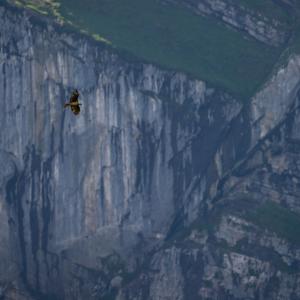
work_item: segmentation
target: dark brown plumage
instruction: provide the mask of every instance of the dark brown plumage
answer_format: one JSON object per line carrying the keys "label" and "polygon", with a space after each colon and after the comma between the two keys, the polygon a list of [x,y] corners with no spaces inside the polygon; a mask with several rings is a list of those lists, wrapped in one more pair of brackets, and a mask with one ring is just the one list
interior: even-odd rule
{"label": "dark brown plumage", "polygon": [[74,91],[73,91],[69,101],[69,103],[64,104],[64,108],[70,107],[72,111],[75,115],[78,115],[80,112],[80,104],[78,99],[79,95],[79,93],[77,89]]}

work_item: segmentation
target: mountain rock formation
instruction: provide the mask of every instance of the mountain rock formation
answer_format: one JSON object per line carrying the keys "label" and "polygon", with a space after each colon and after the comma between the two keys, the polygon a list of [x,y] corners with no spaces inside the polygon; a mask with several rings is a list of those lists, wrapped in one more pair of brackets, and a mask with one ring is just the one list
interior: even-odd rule
{"label": "mountain rock formation", "polygon": [[[287,64],[277,69],[257,94],[246,103],[242,103],[227,93],[179,72],[166,71],[147,63],[125,58],[121,53],[31,13],[3,4],[0,8],[0,98],[2,102],[0,142],[0,287],[0,297],[7,299],[114,299],[122,300],[175,299],[300,299],[300,241],[295,232],[300,221],[300,118],[300,55],[290,55]],[[82,114],[76,118],[62,107],[74,87],[81,92]],[[280,34],[269,43],[280,43],[284,34]]]}

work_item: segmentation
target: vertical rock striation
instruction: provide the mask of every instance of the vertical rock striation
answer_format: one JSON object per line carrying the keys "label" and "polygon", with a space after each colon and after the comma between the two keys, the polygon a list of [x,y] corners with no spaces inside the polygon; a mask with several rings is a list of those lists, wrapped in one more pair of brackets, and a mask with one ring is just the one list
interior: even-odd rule
{"label": "vertical rock striation", "polygon": [[[80,264],[88,268],[95,268],[98,260],[114,252],[129,253],[132,246],[143,240],[160,240],[166,235],[176,212],[186,205],[185,201],[196,182],[201,179],[205,182],[200,193],[205,193],[208,184],[216,179],[205,171],[217,149],[224,130],[240,110],[240,105],[230,96],[206,86],[204,82],[190,79],[184,74],[163,71],[154,66],[138,62],[128,63],[111,50],[74,33],[60,32],[56,25],[20,11],[7,7],[1,7],[0,74],[0,91],[4,109],[0,112],[3,130],[0,134],[1,149],[12,156],[8,161],[15,165],[14,173],[6,175],[10,180],[4,184],[7,192],[4,198],[8,216],[13,219],[18,239],[22,279],[32,292],[38,294],[49,293],[56,285],[58,293],[65,288],[60,283],[60,277],[68,276],[61,266],[67,262]],[[63,111],[63,105],[74,87],[80,91],[83,104],[81,115],[76,119],[69,111]],[[1,161],[8,163],[5,155],[1,157]],[[193,210],[202,199],[198,199]]]}

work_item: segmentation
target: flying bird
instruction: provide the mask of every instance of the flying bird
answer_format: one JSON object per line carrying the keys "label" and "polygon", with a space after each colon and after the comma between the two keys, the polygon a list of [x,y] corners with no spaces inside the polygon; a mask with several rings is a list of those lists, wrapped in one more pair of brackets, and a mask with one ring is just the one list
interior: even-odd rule
{"label": "flying bird", "polygon": [[77,89],[73,91],[71,96],[69,102],[64,104],[64,108],[70,107],[72,111],[75,115],[78,115],[80,112],[80,107],[81,103],[79,103],[78,96],[79,98],[79,93]]}

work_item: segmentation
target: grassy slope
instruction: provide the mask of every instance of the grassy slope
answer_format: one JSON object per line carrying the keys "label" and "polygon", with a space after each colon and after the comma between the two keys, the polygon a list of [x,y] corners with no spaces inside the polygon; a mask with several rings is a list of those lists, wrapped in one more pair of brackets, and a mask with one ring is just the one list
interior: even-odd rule
{"label": "grassy slope", "polygon": [[62,14],[90,32],[98,34],[111,42],[113,46],[126,50],[141,58],[151,61],[172,69],[184,71],[198,78],[204,79],[213,84],[222,87],[239,96],[247,98],[265,78],[279,55],[279,51],[252,40],[246,39],[239,33],[227,28],[213,20],[197,16],[181,8],[170,5],[164,6],[153,1],[145,0],[91,0],[86,3],[84,11],[80,0],[62,0]]}
{"label": "grassy slope", "polygon": [[247,99],[262,85],[272,70],[275,64],[280,65],[284,63],[291,52],[300,52],[300,18],[295,17],[300,15],[300,3],[292,11],[277,5],[271,0],[235,0],[236,4],[240,4],[259,15],[278,20],[289,28],[297,28],[285,49],[280,49],[267,46],[250,38],[246,38],[243,34],[228,28],[214,19],[207,18],[195,15],[187,9],[169,4],[163,5],[155,0],[89,0],[85,1],[79,0],[8,0],[36,11],[43,14],[51,14],[64,21],[93,36],[97,40],[109,42],[113,47],[130,53],[139,58],[162,66],[170,69],[183,71],[197,78],[205,80],[211,84],[225,89],[239,98]]}
{"label": "grassy slope", "polygon": [[184,71],[200,79],[206,80],[211,84],[225,89],[241,98],[247,98],[254,93],[270,72],[280,54],[281,50],[267,46],[252,39],[246,38],[240,33],[226,27],[215,20],[195,15],[187,10],[170,4],[166,5],[159,4],[154,0],[89,0],[85,1],[77,0],[43,1],[39,0],[25,1],[18,1],[34,9],[46,13],[54,7],[56,2],[55,15],[60,14],[65,20],[69,20],[76,26],[87,31],[96,37],[103,38],[111,43],[113,47],[127,51],[142,59],[152,62],[171,69]]}
{"label": "grassy slope", "polygon": [[279,236],[283,238],[296,245],[300,245],[300,215],[293,212],[279,205],[272,202],[267,202],[248,215],[248,218],[256,224],[272,232],[274,232]]}

